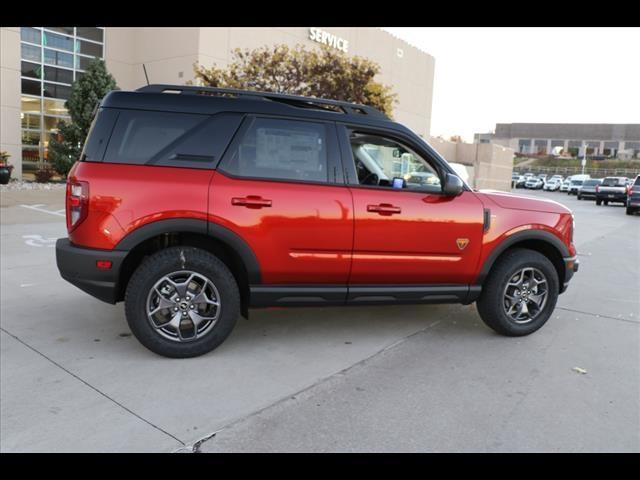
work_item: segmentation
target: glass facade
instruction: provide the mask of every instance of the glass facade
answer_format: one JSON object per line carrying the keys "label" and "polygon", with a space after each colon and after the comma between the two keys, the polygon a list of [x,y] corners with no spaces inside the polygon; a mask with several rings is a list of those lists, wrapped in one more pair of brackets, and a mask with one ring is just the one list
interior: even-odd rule
{"label": "glass facade", "polygon": [[81,77],[92,58],[104,58],[104,29],[97,27],[21,27],[21,113],[23,174],[36,170],[39,163],[47,161],[49,140],[57,131],[57,125],[60,120],[69,120],[68,112],[64,105],[70,96],[72,83]]}

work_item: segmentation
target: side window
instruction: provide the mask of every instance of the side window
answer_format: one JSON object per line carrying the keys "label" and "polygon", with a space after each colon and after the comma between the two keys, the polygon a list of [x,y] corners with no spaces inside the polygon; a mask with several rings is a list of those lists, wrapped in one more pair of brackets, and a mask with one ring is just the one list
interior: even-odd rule
{"label": "side window", "polygon": [[233,153],[226,160],[220,169],[234,176],[273,179],[321,182],[328,182],[328,164],[327,127],[322,123],[264,118],[255,118]]}
{"label": "side window", "polygon": [[376,135],[354,132],[350,133],[350,143],[359,185],[379,186],[391,188],[427,191],[441,193],[441,183],[437,170],[410,148],[394,140]]}
{"label": "side window", "polygon": [[104,157],[104,162],[166,166],[180,166],[198,168],[213,168],[214,162],[219,159],[241,121],[241,115],[229,114],[208,115],[126,110],[121,109]]}

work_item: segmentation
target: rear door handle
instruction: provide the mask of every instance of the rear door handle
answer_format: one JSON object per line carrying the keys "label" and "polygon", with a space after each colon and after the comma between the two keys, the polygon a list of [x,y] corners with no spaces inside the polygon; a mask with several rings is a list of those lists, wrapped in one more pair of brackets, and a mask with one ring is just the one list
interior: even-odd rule
{"label": "rear door handle", "polygon": [[272,201],[268,199],[264,199],[259,196],[250,195],[246,197],[235,197],[231,199],[232,205],[237,206],[243,206],[247,208],[259,209],[265,207],[272,207]]}
{"label": "rear door handle", "polygon": [[378,213],[379,215],[383,215],[387,216],[401,213],[401,208],[390,204],[383,203],[378,205],[367,205],[367,211],[369,212]]}

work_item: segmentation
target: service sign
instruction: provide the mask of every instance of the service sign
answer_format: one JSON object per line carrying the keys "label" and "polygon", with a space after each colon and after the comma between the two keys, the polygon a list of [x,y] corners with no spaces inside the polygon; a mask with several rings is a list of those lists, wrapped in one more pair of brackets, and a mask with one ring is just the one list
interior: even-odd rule
{"label": "service sign", "polygon": [[309,30],[309,39],[316,42],[323,44],[342,51],[346,53],[348,52],[348,46],[349,42],[344,39],[315,27],[311,27]]}

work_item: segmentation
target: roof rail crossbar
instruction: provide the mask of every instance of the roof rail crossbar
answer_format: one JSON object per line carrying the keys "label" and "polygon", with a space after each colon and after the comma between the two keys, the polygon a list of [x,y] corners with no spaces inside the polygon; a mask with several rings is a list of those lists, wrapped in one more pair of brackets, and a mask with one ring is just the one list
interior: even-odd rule
{"label": "roof rail crossbar", "polygon": [[[213,87],[174,85],[155,84],[138,88],[136,92],[155,93],[205,94],[214,94],[223,96],[246,97],[255,97],[287,103],[297,106],[317,107],[322,108],[322,105],[338,107],[346,114],[358,115],[364,114],[389,119],[385,114],[373,107],[341,101],[321,98],[307,97],[277,93]],[[330,110],[324,107],[323,110]]]}

